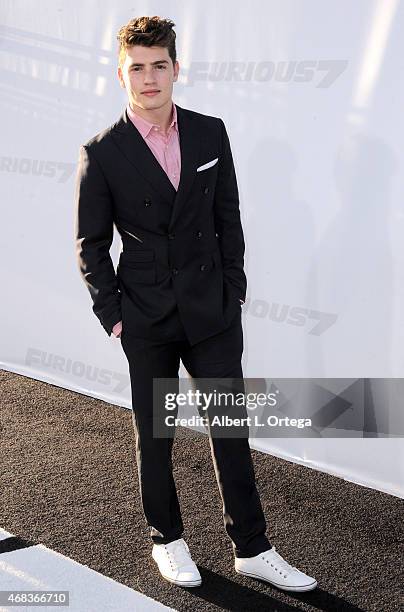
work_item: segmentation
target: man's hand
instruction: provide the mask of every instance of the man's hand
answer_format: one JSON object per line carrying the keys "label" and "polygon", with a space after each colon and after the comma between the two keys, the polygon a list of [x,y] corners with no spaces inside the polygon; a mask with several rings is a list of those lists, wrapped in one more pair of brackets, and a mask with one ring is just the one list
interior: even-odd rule
{"label": "man's hand", "polygon": [[115,324],[112,330],[112,334],[113,333],[115,337],[119,338],[121,334],[122,330],[122,321],[120,321],[116,324]]}

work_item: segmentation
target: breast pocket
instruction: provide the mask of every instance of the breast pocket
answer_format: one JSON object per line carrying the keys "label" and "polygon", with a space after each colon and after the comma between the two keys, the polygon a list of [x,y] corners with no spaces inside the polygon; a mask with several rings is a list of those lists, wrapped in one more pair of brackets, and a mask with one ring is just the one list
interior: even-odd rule
{"label": "breast pocket", "polygon": [[201,165],[197,168],[197,172],[203,172],[209,170],[209,169],[214,167],[218,162],[219,158],[218,157],[214,157],[214,158],[207,162]]}

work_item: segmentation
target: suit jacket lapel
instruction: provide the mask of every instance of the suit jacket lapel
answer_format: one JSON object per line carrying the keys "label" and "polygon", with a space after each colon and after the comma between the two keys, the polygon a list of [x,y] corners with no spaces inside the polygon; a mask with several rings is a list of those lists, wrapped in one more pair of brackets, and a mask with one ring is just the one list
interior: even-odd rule
{"label": "suit jacket lapel", "polygon": [[200,143],[200,135],[197,130],[192,116],[176,104],[181,158],[181,170],[178,191],[176,191],[170,180],[139,132],[129,119],[125,110],[111,132],[116,144],[125,156],[160,195],[168,204],[172,205],[172,211],[169,224],[169,230],[173,226],[184,203],[196,177],[196,169],[199,157]]}
{"label": "suit jacket lapel", "polygon": [[123,113],[111,133],[117,145],[125,156],[137,169],[145,179],[149,181],[153,188],[159,192],[162,198],[171,204],[175,195],[176,191],[165,172],[137,129],[133,124],[128,117],[125,109]]}
{"label": "suit jacket lapel", "polygon": [[193,116],[177,105],[176,104],[181,156],[181,170],[179,186],[175,197],[171,216],[169,224],[170,231],[173,227],[182,207],[185,203],[194,181],[196,177],[196,170],[199,158],[201,135],[197,128],[197,126]]}

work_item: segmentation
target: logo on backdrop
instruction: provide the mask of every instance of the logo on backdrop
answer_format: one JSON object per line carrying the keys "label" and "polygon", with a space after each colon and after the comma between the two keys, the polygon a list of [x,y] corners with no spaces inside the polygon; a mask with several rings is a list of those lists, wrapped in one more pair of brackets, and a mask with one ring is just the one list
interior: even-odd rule
{"label": "logo on backdrop", "polygon": [[23,158],[4,156],[0,156],[0,172],[15,173],[25,175],[37,176],[46,178],[55,179],[57,183],[66,183],[76,170],[76,164],[64,162],[39,160],[22,157]]}
{"label": "logo on backdrop", "polygon": [[348,60],[289,60],[285,61],[254,61],[246,62],[240,61],[218,62],[192,62],[186,71],[187,77],[186,86],[193,86],[197,81],[250,83],[254,82],[259,83],[273,81],[277,83],[315,83],[315,88],[327,88],[334,84],[347,68]]}
{"label": "logo on backdrop", "polygon": [[56,372],[72,375],[79,378],[109,386],[114,393],[123,393],[130,384],[129,376],[121,373],[89,364],[82,361],[70,359],[58,354],[52,353],[35,348],[29,347],[26,354],[25,361],[26,365],[39,368],[43,371],[52,370]]}

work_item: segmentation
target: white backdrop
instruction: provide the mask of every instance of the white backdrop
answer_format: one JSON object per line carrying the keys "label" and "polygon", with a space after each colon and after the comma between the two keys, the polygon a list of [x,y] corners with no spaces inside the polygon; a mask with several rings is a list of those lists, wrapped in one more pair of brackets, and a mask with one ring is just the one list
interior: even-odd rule
{"label": "white backdrop", "polygon": [[[117,30],[133,16],[158,14],[175,21],[180,75],[174,86],[174,101],[183,107],[224,118],[230,138],[237,171],[246,244],[247,302],[243,307],[245,340],[244,377],[403,378],[404,308],[403,271],[404,256],[403,141],[402,101],[404,96],[402,72],[404,9],[398,0],[323,2],[319,0],[250,2],[247,7],[233,2],[142,2],[81,0],[1,0],[1,84],[1,194],[3,225],[2,237],[1,367],[125,406],[130,406],[130,387],[127,364],[118,339],[108,338],[91,309],[90,297],[78,273],[73,240],[73,193],[79,145],[118,119],[127,101],[116,77]],[[403,470],[404,449],[401,439],[274,439],[254,441],[257,448],[404,497]],[[111,252],[116,263],[120,245],[116,238]]]}

